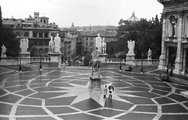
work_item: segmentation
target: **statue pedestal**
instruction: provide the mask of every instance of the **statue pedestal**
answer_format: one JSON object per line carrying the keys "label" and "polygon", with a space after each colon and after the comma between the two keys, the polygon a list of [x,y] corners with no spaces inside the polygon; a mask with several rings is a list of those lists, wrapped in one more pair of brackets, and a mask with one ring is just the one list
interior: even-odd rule
{"label": "statue pedestal", "polygon": [[126,63],[127,65],[131,65],[135,66],[135,61],[134,63],[135,58],[135,55],[133,54],[126,54]]}
{"label": "statue pedestal", "polygon": [[100,60],[102,63],[106,63],[106,59],[107,55],[106,53],[103,53],[99,55]]}
{"label": "statue pedestal", "polygon": [[24,63],[27,64],[25,63],[30,63],[30,52],[22,52],[20,53],[21,61],[24,65]]}
{"label": "statue pedestal", "polygon": [[61,53],[49,53],[50,58],[50,62],[53,63],[57,63],[57,67],[60,68],[61,66]]}

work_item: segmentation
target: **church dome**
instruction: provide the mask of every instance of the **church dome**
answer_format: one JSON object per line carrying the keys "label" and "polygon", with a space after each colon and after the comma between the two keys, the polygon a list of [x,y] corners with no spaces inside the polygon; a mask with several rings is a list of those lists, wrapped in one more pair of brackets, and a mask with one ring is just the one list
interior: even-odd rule
{"label": "church dome", "polygon": [[130,21],[135,22],[140,20],[136,17],[134,12],[133,12],[131,17],[127,19],[129,20],[127,21]]}

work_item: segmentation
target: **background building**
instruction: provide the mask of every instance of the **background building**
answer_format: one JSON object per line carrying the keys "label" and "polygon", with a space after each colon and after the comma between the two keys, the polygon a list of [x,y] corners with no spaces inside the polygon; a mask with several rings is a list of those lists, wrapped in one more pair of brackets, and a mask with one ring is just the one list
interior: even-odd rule
{"label": "background building", "polygon": [[164,5],[163,16],[163,27],[161,53],[159,67],[160,69],[164,69],[169,65],[173,66],[173,64],[175,68],[173,72],[177,74],[188,74],[188,40],[187,42],[188,36],[188,1],[186,0],[157,0]]}
{"label": "background building", "polygon": [[39,12],[34,12],[34,17],[30,16],[24,20],[23,19],[19,19],[9,18],[3,19],[3,24],[12,28],[17,37],[18,41],[19,40],[23,38],[28,38],[29,40],[29,50],[27,51],[31,52],[31,56],[39,56],[40,54],[45,55],[47,55],[48,51],[48,45],[50,38],[50,36],[55,36],[55,35],[59,30],[58,26],[54,23],[49,23],[49,18],[47,17],[39,17]]}

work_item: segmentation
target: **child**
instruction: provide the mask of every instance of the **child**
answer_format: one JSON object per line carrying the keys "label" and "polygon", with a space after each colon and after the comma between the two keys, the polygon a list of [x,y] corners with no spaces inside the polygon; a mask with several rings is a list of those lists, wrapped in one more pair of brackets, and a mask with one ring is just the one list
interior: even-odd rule
{"label": "child", "polygon": [[114,91],[114,87],[110,85],[109,87],[108,85],[109,93],[109,99],[112,99],[112,92]]}

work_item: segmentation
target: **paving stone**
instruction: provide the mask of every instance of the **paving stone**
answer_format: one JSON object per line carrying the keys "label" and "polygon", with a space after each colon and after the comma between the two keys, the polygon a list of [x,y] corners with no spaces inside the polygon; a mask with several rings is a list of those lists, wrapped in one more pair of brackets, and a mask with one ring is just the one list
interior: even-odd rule
{"label": "paving stone", "polygon": [[136,95],[142,97],[151,98],[158,97],[160,96],[149,92],[133,92],[128,94]]}
{"label": "paving stone", "polygon": [[173,99],[179,102],[186,101],[186,98],[180,95],[174,94],[169,95],[168,97]]}
{"label": "paving stone", "polygon": [[16,117],[16,120],[57,120],[51,117]]}
{"label": "paving stone", "polygon": [[162,115],[159,120],[188,120],[188,115]]}
{"label": "paving stone", "polygon": [[122,112],[110,109],[99,109],[101,110],[96,110],[89,113],[92,113],[98,115],[104,116],[107,117],[111,117],[119,114],[123,112],[121,111]]}
{"label": "paving stone", "polygon": [[41,93],[37,93],[30,96],[31,97],[35,98],[46,99],[59,96],[65,94],[67,93],[65,93],[61,92],[63,93],[59,92],[57,93],[53,92],[51,93],[47,92],[43,93],[39,92]]}
{"label": "paving stone", "polygon": [[17,87],[13,87],[5,88],[9,91],[14,92],[26,89],[28,88],[25,86],[15,86]]}
{"label": "paving stone", "polygon": [[188,110],[186,109],[182,106],[178,104],[174,104],[176,105],[163,105],[162,108],[162,112],[165,113],[188,113]]}
{"label": "paving stone", "polygon": [[23,106],[18,106],[16,113],[16,115],[47,115],[47,114],[41,107],[37,107]]}
{"label": "paving stone", "polygon": [[42,102],[41,100],[34,99],[30,98],[26,98],[19,104],[28,105],[36,105],[41,106]]}
{"label": "paving stone", "polygon": [[82,113],[78,114],[66,115],[58,116],[60,117],[64,120],[102,120],[102,118],[101,117],[97,117],[95,116]]}
{"label": "paving stone", "polygon": [[155,86],[151,86],[155,89],[160,90],[168,92],[170,92],[172,88],[167,87]]}
{"label": "paving stone", "polygon": [[4,117],[0,117],[0,120],[9,120],[9,118]]}
{"label": "paving stone", "polygon": [[113,81],[112,86],[117,87],[123,87],[132,86],[130,84],[123,82],[114,82]]}
{"label": "paving stone", "polygon": [[50,91],[57,91],[64,90],[64,89],[52,87],[42,87],[34,89],[39,92]]}
{"label": "paving stone", "polygon": [[[9,115],[12,107],[12,105],[11,105],[0,103],[0,115]],[[1,120],[1,119],[0,118],[0,120]]]}
{"label": "paving stone", "polygon": [[125,90],[130,91],[148,91],[150,89],[138,87],[128,87],[130,88],[125,88],[120,90],[124,90],[127,91]]}
{"label": "paving stone", "polygon": [[134,105],[132,104],[126,103],[119,101],[111,99],[113,100],[109,99],[107,99],[105,103],[105,107],[117,109],[124,110],[128,110]]}
{"label": "paving stone", "polygon": [[19,80],[15,82],[15,81],[6,82],[5,85],[5,87],[9,87],[18,85],[22,85],[22,86],[26,85],[28,81],[21,81],[18,79]]}
{"label": "paving stone", "polygon": [[74,87],[68,83],[59,82],[61,83],[57,82],[53,82],[48,85],[50,86],[54,87],[52,86],[61,87]]}
{"label": "paving stone", "polygon": [[160,97],[162,98],[158,98],[154,100],[156,101],[160,104],[165,104],[172,103],[176,103],[170,99],[166,97]]}
{"label": "paving stone", "polygon": [[[86,85],[88,81],[76,80],[68,82],[71,83],[82,85]],[[89,81],[89,76],[88,79]]]}
{"label": "paving stone", "polygon": [[7,95],[6,95],[2,97],[0,97],[0,101],[11,103],[15,103],[22,98],[16,95],[10,94]]}
{"label": "paving stone", "polygon": [[1,88],[0,91],[0,96],[4,95],[5,94],[7,93],[3,90]]}
{"label": "paving stone", "polygon": [[27,89],[28,90],[19,91],[21,92],[16,92],[16,94],[23,95],[23,96],[27,96],[33,93],[34,93],[34,91]]}
{"label": "paving stone", "polygon": [[169,93],[167,91],[163,91],[154,89],[155,90],[150,91],[153,93],[155,93],[161,95],[167,95]]}
{"label": "paving stone", "polygon": [[134,97],[130,97],[120,96],[122,98],[131,102],[135,104],[154,104],[154,103],[151,99],[147,98]]}
{"label": "paving stone", "polygon": [[48,107],[48,108],[52,113],[57,114],[68,113],[72,113],[79,112],[69,107]]}
{"label": "paving stone", "polygon": [[157,106],[136,106],[136,107],[133,111],[147,112],[153,112],[157,113]]}
{"label": "paving stone", "polygon": [[84,111],[89,110],[100,108],[103,107],[94,100],[90,98],[90,99],[85,100],[75,104],[73,104],[73,106],[79,109]]}
{"label": "paving stone", "polygon": [[65,105],[69,105],[73,102],[72,101],[77,97],[75,96],[71,97],[64,97],[51,99],[47,99],[46,102],[46,106],[54,106]]}
{"label": "paving stone", "polygon": [[155,114],[150,114],[142,113],[144,114],[140,113],[131,113],[124,115],[117,118],[117,119],[124,120],[151,120],[157,115]]}

